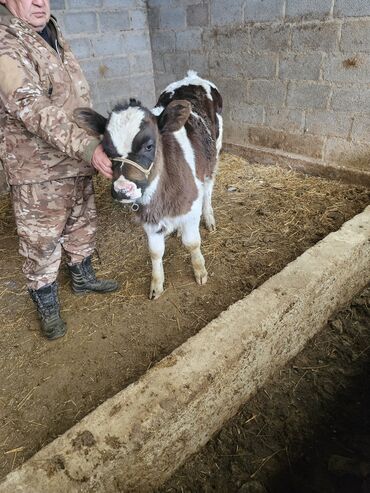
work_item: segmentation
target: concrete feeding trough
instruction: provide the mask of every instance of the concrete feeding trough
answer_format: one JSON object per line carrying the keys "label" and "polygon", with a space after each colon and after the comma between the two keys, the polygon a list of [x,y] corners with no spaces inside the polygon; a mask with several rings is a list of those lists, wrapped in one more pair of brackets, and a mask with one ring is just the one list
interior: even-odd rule
{"label": "concrete feeding trough", "polygon": [[106,401],[72,428],[37,453],[20,468],[9,474],[0,485],[0,493],[33,493],[149,491],[163,482],[192,454],[201,448],[210,438],[269,377],[300,351],[311,337],[321,329],[333,312],[346,303],[370,281],[370,207],[343,225],[339,231],[330,234],[243,299],[233,305],[149,371],[136,382]]}

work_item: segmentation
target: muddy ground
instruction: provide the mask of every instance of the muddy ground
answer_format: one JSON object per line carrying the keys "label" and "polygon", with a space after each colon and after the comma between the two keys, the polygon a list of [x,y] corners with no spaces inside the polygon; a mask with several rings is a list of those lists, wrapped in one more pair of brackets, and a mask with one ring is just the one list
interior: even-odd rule
{"label": "muddy ground", "polygon": [[[122,284],[119,292],[105,296],[93,294],[79,298],[71,293],[66,268],[62,267],[59,278],[62,315],[70,328],[65,338],[52,343],[40,337],[36,312],[27,293],[21,271],[22,260],[17,251],[17,238],[8,198],[0,199],[0,323],[1,339],[0,386],[0,477],[19,465],[43,446],[65,431],[103,401],[135,380],[152,365],[196,332],[231,304],[244,296],[304,251],[364,208],[370,201],[370,191],[361,188],[297,174],[277,168],[249,164],[240,158],[223,155],[214,198],[214,205],[218,231],[210,235],[202,228],[203,249],[209,274],[208,284],[200,288],[195,284],[188,256],[176,237],[168,238],[165,260],[166,291],[158,301],[149,301],[150,261],[141,227],[134,223],[130,211],[110,201],[108,182],[97,180],[97,199],[100,223],[98,244],[101,261],[94,262],[99,275],[114,277]],[[296,381],[295,369],[291,376]]]}
{"label": "muddy ground", "polygon": [[304,350],[267,383],[213,439],[196,455],[191,458],[157,493],[193,492],[284,493],[370,493],[370,286],[347,307],[330,320],[326,327],[311,340]]}

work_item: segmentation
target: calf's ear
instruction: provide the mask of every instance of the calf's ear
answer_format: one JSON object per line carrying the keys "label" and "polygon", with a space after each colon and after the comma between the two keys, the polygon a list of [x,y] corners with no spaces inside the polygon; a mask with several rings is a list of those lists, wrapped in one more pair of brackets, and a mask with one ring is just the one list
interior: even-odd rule
{"label": "calf's ear", "polygon": [[74,119],[79,126],[84,129],[97,135],[102,135],[106,129],[107,119],[95,111],[91,109],[86,107],[87,108],[78,108],[74,110],[73,115]]}
{"label": "calf's ear", "polygon": [[158,127],[161,133],[170,132],[174,132],[180,130],[184,126],[190,115],[192,108],[191,103],[186,100],[174,100],[166,106],[164,110],[158,117]]}

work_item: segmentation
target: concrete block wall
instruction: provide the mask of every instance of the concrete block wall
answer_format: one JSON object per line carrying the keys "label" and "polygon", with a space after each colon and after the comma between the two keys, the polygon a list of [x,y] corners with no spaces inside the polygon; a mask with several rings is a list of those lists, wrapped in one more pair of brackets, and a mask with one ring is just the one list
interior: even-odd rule
{"label": "concrete block wall", "polygon": [[118,101],[132,97],[138,97],[144,104],[152,106],[155,101],[151,48],[147,12],[147,6],[145,0],[51,0],[52,12],[57,18],[63,32],[79,61],[91,87],[94,108],[103,113],[109,111]]}
{"label": "concrete block wall", "polygon": [[[214,81],[222,91],[225,103],[225,142],[241,144],[250,144],[284,151],[358,170],[370,170],[370,3],[362,0],[71,0],[51,0],[52,9],[81,64],[91,85],[95,109],[105,114],[120,98],[138,95],[146,105],[151,106],[155,100],[153,76],[157,95],[169,82],[183,77],[190,67]],[[5,187],[0,171],[0,192]]]}
{"label": "concrete block wall", "polygon": [[157,93],[169,82],[184,75],[190,67],[217,84],[222,92],[225,104],[225,142],[249,144],[281,150],[360,170],[370,170],[370,2],[358,0],[148,0],[153,62]]}
{"label": "concrete block wall", "polygon": [[[155,101],[153,69],[147,12],[147,6],[145,0],[51,0],[51,10],[58,20],[64,35],[69,42],[73,51],[79,60],[91,87],[94,109],[105,115],[118,101],[132,97],[138,97],[145,105],[152,106]],[[0,158],[0,194],[7,190],[6,184]]]}

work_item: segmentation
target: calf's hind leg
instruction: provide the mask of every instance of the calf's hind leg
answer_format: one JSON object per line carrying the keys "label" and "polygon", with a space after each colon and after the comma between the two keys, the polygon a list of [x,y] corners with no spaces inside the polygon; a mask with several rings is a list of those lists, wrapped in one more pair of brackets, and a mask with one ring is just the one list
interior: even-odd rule
{"label": "calf's hind leg", "polygon": [[216,225],[212,205],[211,200],[212,202],[212,195],[214,183],[214,178],[206,178],[204,184],[204,192],[203,199],[202,212],[205,224],[207,229],[211,232],[216,230]]}
{"label": "calf's hind leg", "polygon": [[182,231],[182,241],[184,245],[188,250],[190,252],[192,264],[196,281],[200,285],[204,285],[207,281],[207,277],[208,275],[205,266],[205,261],[200,249],[201,243],[201,239],[199,231],[199,218],[198,221],[189,221],[183,224]]}

